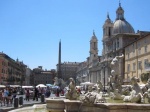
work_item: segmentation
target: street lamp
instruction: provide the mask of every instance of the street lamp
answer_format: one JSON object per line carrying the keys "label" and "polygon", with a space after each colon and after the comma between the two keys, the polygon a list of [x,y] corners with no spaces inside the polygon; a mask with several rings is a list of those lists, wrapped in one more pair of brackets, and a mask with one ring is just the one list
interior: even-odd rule
{"label": "street lamp", "polygon": [[104,93],[105,91],[105,65],[103,66],[104,72]]}

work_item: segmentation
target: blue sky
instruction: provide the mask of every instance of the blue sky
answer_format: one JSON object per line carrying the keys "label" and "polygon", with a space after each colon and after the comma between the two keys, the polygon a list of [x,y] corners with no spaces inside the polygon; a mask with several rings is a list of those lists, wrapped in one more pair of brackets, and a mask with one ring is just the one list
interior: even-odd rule
{"label": "blue sky", "polygon": [[[101,56],[102,48],[102,27],[106,19],[107,12],[109,12],[110,18],[114,23],[116,16],[116,10],[119,5],[119,0],[0,0],[0,53],[2,51],[14,59],[18,59],[22,61],[32,69],[42,65],[44,69],[55,69],[58,62],[58,46],[61,38],[62,50],[62,62],[66,61],[75,62],[80,62],[85,61],[88,56],[89,56],[90,40],[94,30],[99,42],[98,44],[99,54]],[[150,31],[150,10],[149,3],[150,5],[150,0],[121,0],[121,5],[125,12],[125,17],[128,22],[132,25],[135,31],[140,30],[146,31]]]}

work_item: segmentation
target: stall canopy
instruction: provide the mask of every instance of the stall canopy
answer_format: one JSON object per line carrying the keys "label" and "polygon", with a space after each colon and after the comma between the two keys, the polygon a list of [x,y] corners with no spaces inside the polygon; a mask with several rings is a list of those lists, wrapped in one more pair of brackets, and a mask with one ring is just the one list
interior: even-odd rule
{"label": "stall canopy", "polygon": [[50,84],[46,84],[46,86],[53,87],[55,85]]}
{"label": "stall canopy", "polygon": [[7,86],[3,85],[0,85],[0,88],[5,88]]}
{"label": "stall canopy", "polygon": [[35,88],[32,86],[22,86],[22,88]]}
{"label": "stall canopy", "polygon": [[48,87],[43,84],[40,84],[35,87],[42,87],[40,88],[44,87]]}
{"label": "stall canopy", "polygon": [[9,87],[14,87],[12,88],[18,87],[22,87],[19,85],[9,85]]}

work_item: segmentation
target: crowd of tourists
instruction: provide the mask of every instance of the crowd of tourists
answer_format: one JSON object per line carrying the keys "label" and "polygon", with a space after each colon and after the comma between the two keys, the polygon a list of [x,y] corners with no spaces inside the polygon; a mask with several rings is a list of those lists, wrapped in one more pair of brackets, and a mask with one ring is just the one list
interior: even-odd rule
{"label": "crowd of tourists", "polygon": [[22,96],[24,100],[28,101],[33,100],[38,101],[38,98],[40,98],[42,94],[43,95],[45,96],[43,97],[50,97],[51,93],[51,89],[50,87],[42,88],[41,87],[35,88],[37,87],[33,88],[29,88],[13,87],[3,87],[5,88],[0,88],[0,102],[1,106],[12,106],[13,103],[15,98],[18,98]]}
{"label": "crowd of tourists", "polygon": [[16,88],[4,87],[6,88],[1,88],[0,91],[0,102],[2,107],[3,105],[6,106],[12,105],[14,99],[17,95],[17,93],[19,90],[20,89]]}

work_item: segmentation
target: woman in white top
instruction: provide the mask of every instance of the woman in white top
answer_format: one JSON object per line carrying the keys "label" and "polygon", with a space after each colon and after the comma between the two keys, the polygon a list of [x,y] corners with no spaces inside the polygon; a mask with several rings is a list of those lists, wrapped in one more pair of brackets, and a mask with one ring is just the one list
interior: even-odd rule
{"label": "woman in white top", "polygon": [[6,89],[8,88],[4,89],[3,95],[3,99],[4,105],[5,107],[5,102],[7,102],[8,94],[8,89]]}

